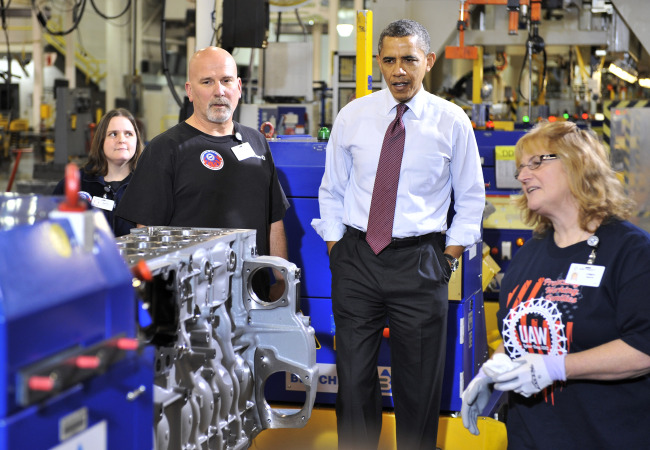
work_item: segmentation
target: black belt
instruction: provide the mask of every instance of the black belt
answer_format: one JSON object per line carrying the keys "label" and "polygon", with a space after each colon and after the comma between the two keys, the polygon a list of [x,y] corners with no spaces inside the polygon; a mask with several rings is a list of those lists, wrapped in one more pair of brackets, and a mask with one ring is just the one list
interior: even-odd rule
{"label": "black belt", "polygon": [[[443,235],[439,232],[432,232],[424,235],[400,238],[391,238],[391,242],[387,248],[401,248],[415,246],[421,243],[428,242]],[[353,227],[346,225],[346,233],[355,238],[362,240],[366,240],[366,233]]]}

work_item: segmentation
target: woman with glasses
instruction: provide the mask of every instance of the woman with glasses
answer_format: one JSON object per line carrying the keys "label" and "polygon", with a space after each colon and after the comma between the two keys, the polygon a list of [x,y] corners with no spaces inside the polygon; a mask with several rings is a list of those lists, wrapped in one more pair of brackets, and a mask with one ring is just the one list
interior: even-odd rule
{"label": "woman with glasses", "polygon": [[485,363],[463,394],[463,423],[473,434],[478,434],[476,419],[486,405],[492,389],[510,392],[507,413],[508,447],[512,449],[633,449],[646,448],[650,440],[650,426],[646,425],[650,399],[650,234],[626,220],[631,216],[633,205],[611,168],[605,149],[593,135],[570,122],[541,123],[520,139],[515,150],[517,169],[515,176],[522,186],[522,196],[516,201],[526,222],[534,227],[534,237],[519,250],[511,262],[501,284],[500,308],[497,314],[503,342],[494,357]]}

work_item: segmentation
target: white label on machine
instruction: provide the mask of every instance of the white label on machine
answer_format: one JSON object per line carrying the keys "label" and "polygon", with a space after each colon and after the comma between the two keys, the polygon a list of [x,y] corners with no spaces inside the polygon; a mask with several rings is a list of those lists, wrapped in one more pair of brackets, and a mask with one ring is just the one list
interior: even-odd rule
{"label": "white label on machine", "polygon": [[65,441],[70,437],[88,428],[88,411],[86,407],[83,407],[73,412],[68,414],[60,419],[59,424],[59,441]]}
{"label": "white label on machine", "polygon": [[521,189],[521,184],[514,177],[514,175],[516,168],[514,152],[515,146],[495,146],[495,163],[496,187],[499,189]]}
{"label": "white label on machine", "polygon": [[[326,393],[338,393],[338,379],[335,364],[318,363],[319,372],[317,392]],[[391,367],[387,366],[377,366],[381,390],[383,396],[392,396],[391,383]],[[305,391],[305,387],[301,379],[297,375],[286,372],[286,389],[289,391]]]}
{"label": "white label on machine", "polygon": [[[51,450],[107,450],[107,422],[105,420],[100,422],[80,433],[74,436],[57,446],[52,448]],[[71,416],[83,410],[85,412],[87,421],[87,411],[85,407],[81,410],[65,417],[61,420],[60,427],[60,431],[63,427],[62,422]]]}

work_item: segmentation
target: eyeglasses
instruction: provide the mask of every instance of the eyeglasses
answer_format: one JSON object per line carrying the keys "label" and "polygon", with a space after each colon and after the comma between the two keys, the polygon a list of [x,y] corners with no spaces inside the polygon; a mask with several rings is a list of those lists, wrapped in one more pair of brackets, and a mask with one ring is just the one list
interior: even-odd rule
{"label": "eyeglasses", "polygon": [[518,179],[521,171],[524,167],[528,167],[531,170],[535,170],[539,168],[543,161],[558,159],[557,154],[546,154],[544,155],[536,155],[532,157],[527,164],[520,164],[514,174],[514,178]]}

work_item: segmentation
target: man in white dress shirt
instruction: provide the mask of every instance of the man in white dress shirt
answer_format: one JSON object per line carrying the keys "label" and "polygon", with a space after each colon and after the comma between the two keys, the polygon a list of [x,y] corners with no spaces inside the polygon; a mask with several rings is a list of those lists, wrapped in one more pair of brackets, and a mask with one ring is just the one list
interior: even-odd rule
{"label": "man in white dress shirt", "polygon": [[[479,154],[470,120],[461,108],[425,91],[421,82],[437,58],[430,50],[430,38],[425,28],[412,20],[399,20],[388,25],[380,34],[377,60],[388,88],[352,101],[338,113],[328,144],[325,171],[319,191],[320,219],[313,219],[312,226],[327,243],[332,275],[332,304],[336,330],[337,369],[339,384],[336,409],[340,448],[377,448],[381,429],[382,403],[377,368],[377,360],[384,327],[388,324],[390,332],[392,391],[395,408],[397,445],[399,449],[435,449],[445,357],[448,290],[448,280],[465,248],[479,241],[485,194]],[[386,130],[395,119],[399,103],[407,106],[402,117],[405,136],[395,203],[392,236],[387,247],[377,252],[366,241],[374,186]],[[448,225],[448,216],[453,192],[453,220]]]}

